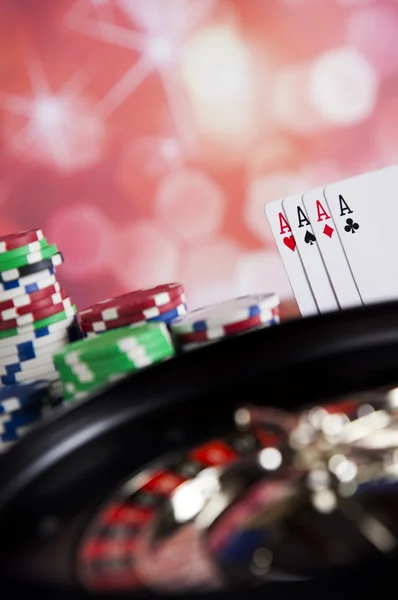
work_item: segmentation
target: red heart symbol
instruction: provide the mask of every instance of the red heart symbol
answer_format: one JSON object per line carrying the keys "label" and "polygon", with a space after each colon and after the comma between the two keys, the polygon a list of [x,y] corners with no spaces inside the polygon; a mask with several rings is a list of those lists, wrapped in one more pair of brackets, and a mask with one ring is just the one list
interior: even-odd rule
{"label": "red heart symbol", "polygon": [[295,250],[296,246],[296,244],[295,239],[293,235],[286,237],[283,240],[284,244],[290,249],[293,251]]}

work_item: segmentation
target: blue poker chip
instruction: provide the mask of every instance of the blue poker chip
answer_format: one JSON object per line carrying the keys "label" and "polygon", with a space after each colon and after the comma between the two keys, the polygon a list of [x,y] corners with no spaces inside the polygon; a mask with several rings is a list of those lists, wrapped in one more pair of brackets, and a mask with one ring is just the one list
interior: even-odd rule
{"label": "blue poker chip", "polygon": [[[46,337],[46,339],[30,340],[12,345],[10,345],[3,350],[0,351],[0,361],[1,365],[7,358],[9,364],[18,363],[40,358],[47,357],[51,358],[52,354],[69,343],[69,336],[64,332],[60,331],[59,334],[52,334]],[[46,342],[48,338],[50,341]],[[11,356],[13,360],[11,361]]]}
{"label": "blue poker chip", "polygon": [[45,413],[42,411],[36,411],[29,413],[21,413],[16,416],[13,414],[10,415],[10,419],[6,421],[0,422],[0,430],[1,434],[15,433],[19,428],[23,428],[31,425],[42,419]]}
{"label": "blue poker chip", "polygon": [[[2,281],[0,287],[1,290],[6,291],[14,289],[19,287],[23,287],[24,293],[28,294],[43,289],[40,285],[40,281],[28,283],[24,284],[23,277],[19,279],[15,279],[7,282]],[[45,270],[45,276],[49,277],[55,274],[55,268],[52,267]]]}
{"label": "blue poker chip", "polygon": [[187,306],[185,304],[181,304],[174,309],[166,312],[162,313],[156,317],[147,319],[148,322],[163,322],[168,323],[177,318],[182,316],[186,314],[187,310]]}
{"label": "blue poker chip", "polygon": [[0,364],[0,375],[5,376],[12,375],[25,372],[34,369],[40,369],[45,366],[49,366],[51,368],[53,364],[52,355],[47,356],[43,356],[33,359],[26,361],[18,361],[7,364]]}
{"label": "blue poker chip", "polygon": [[[0,375],[0,382],[5,386],[9,386],[14,385],[20,383],[31,383],[34,378],[31,374],[33,371],[28,371],[28,373],[20,372],[7,375]],[[51,375],[54,379],[54,375],[56,372],[55,367],[50,363],[47,368],[43,369],[43,371],[37,372],[37,376],[47,381],[49,386],[51,377],[46,377]]]}
{"label": "blue poker chip", "polygon": [[19,433],[14,432],[16,433],[10,433],[0,434],[0,447],[2,443],[15,442],[19,441],[21,439],[20,435],[17,434]]}
{"label": "blue poker chip", "polygon": [[0,414],[9,414],[19,410],[28,408],[46,402],[49,396],[48,388],[49,386],[48,382],[43,380],[38,380],[31,383],[10,385],[0,389]]}

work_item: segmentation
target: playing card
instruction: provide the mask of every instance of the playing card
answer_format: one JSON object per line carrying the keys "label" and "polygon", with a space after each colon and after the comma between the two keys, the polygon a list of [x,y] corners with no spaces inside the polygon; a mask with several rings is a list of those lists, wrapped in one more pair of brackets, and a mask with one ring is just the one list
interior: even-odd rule
{"label": "playing card", "polygon": [[327,186],[324,193],[354,279],[363,302],[365,304],[398,299],[398,166],[393,166],[388,168],[354,177],[345,181]]}
{"label": "playing card", "polygon": [[328,205],[324,197],[323,188],[318,188],[304,194],[302,199],[325,266],[338,301],[339,306],[343,309],[352,307],[362,305],[361,297],[359,293],[343,248],[333,219]]}
{"label": "playing card", "polygon": [[288,222],[290,226],[296,242],[298,253],[305,271],[318,308],[321,313],[340,309],[317,244],[317,240],[310,222],[306,213],[301,194],[289,197],[283,200],[282,205]]}
{"label": "playing card", "polygon": [[269,203],[265,207],[265,212],[267,217],[288,277],[299,308],[303,316],[308,316],[320,313],[318,309],[298,252],[295,239],[289,224],[283,211],[282,200]]}

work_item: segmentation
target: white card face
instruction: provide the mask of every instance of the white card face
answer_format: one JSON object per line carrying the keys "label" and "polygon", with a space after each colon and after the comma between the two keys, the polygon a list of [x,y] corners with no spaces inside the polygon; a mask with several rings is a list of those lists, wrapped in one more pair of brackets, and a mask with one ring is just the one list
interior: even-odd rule
{"label": "white card face", "polygon": [[290,226],[295,239],[299,255],[305,271],[318,308],[321,313],[338,310],[339,306],[335,295],[318,246],[317,241],[309,220],[300,194],[283,199],[282,205],[288,222]]}
{"label": "white card face", "polygon": [[340,308],[344,309],[362,305],[362,301],[343,248],[333,219],[328,205],[324,197],[323,188],[318,188],[308,192],[303,195],[303,203],[314,233],[321,255],[339,304]]}
{"label": "white card face", "polygon": [[337,229],[344,251],[363,302],[365,304],[398,299],[398,165],[356,177],[325,187],[325,196]]}
{"label": "white card face", "polygon": [[295,239],[285,215],[283,211],[282,200],[269,203],[265,207],[265,212],[267,217],[280,254],[302,316],[311,316],[319,313],[319,312],[298,252]]}

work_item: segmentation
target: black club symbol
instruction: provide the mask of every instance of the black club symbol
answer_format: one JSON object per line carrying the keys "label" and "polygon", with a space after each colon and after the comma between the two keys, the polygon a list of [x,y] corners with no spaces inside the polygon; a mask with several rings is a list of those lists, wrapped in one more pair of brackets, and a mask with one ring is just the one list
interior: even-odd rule
{"label": "black club symbol", "polygon": [[359,228],[359,224],[353,221],[353,219],[349,218],[345,220],[347,224],[344,228],[346,232],[348,232],[355,233]]}

